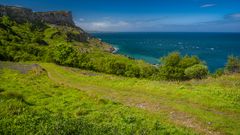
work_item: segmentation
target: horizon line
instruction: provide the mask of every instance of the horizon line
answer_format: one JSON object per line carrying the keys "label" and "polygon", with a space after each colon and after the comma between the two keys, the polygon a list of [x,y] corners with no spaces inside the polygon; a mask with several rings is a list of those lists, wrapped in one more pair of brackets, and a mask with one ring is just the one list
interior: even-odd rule
{"label": "horizon line", "polygon": [[240,33],[240,32],[223,32],[225,31],[219,32],[213,32],[215,31],[211,32],[205,31],[207,32],[201,31],[203,32],[199,31],[200,32],[196,31],[191,32],[187,31],[87,31],[86,29],[86,32],[91,33]]}

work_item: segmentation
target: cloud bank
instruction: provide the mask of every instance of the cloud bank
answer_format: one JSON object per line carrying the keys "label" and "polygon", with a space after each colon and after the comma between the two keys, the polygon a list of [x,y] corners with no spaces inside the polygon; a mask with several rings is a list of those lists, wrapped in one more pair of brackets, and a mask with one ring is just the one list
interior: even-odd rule
{"label": "cloud bank", "polygon": [[[77,24],[77,25],[87,30],[88,31],[118,31],[122,29],[123,31],[128,29],[125,28],[128,28],[130,26],[129,22],[125,21],[116,21],[107,19],[107,20],[90,21],[82,21],[84,20],[75,23]],[[104,19],[106,19],[105,17]]]}
{"label": "cloud bank", "polygon": [[200,6],[202,8],[204,8],[213,7],[217,5],[215,4],[205,4]]}
{"label": "cloud bank", "polygon": [[167,15],[151,17],[133,18],[117,19],[113,17],[104,17],[90,20],[82,18],[75,22],[79,26],[88,31],[114,32],[170,32],[240,32],[240,13],[234,13],[221,16],[207,15],[208,14],[202,15],[180,15],[172,16],[174,15],[165,16]]}

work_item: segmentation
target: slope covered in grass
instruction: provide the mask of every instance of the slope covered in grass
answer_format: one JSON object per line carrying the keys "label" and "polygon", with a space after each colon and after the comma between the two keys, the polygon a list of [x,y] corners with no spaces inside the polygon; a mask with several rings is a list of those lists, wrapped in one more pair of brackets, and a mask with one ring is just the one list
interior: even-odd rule
{"label": "slope covered in grass", "polygon": [[194,129],[197,133],[212,134],[236,134],[240,133],[240,78],[239,74],[223,76],[216,79],[212,78],[201,80],[195,80],[182,82],[153,81],[134,78],[128,78],[103,74],[77,69],[58,66],[51,64],[41,64],[47,71],[50,78],[57,83],[70,87],[80,89],[91,95],[98,95],[109,100],[121,103],[128,106],[135,107],[163,116],[168,120],[178,125],[180,125]]}
{"label": "slope covered in grass", "polygon": [[28,21],[23,23],[19,23],[13,20],[15,19],[7,16],[2,16],[0,19],[0,60],[7,61],[37,61],[57,63],[57,64],[67,66],[74,67],[102,72],[106,73],[119,75],[131,77],[148,78],[153,77],[153,74],[157,73],[157,68],[152,65],[140,60],[134,60],[124,56],[111,53],[113,48],[109,45],[95,38],[90,37],[90,36],[79,28],[75,27],[66,26],[62,26],[40,22],[34,22]]}
{"label": "slope covered in grass", "polygon": [[[119,102],[115,102],[114,100],[109,100],[97,93],[91,95],[81,89],[67,86],[64,83],[54,82],[48,78],[47,73],[42,70],[40,72],[36,72],[40,69],[32,70],[25,74],[22,74],[18,71],[7,69],[5,69],[3,65],[0,71],[0,134],[87,134],[91,135],[94,134],[98,135],[103,134],[177,134],[195,134],[189,130],[183,127],[173,125],[161,115],[157,115],[134,107],[129,107]],[[18,68],[18,70],[22,70],[20,64],[14,64],[13,66]],[[4,63],[9,67],[12,63]],[[44,64],[47,66],[54,66],[50,64]]]}
{"label": "slope covered in grass", "polygon": [[[142,79],[122,77],[73,68],[58,66],[54,64],[44,63],[38,63],[44,70],[35,65],[32,69],[25,67],[29,64],[16,64],[5,62],[1,62],[0,77],[0,116],[0,133],[4,134],[15,133],[30,133],[34,134],[38,133],[43,134],[51,133],[64,134],[77,134],[81,133],[86,134],[164,134],[231,134],[239,134],[240,124],[240,75],[236,74],[221,77],[216,79],[210,78],[202,80],[181,82],[153,81]],[[21,71],[27,69],[31,71],[26,74],[20,74],[16,69]]]}

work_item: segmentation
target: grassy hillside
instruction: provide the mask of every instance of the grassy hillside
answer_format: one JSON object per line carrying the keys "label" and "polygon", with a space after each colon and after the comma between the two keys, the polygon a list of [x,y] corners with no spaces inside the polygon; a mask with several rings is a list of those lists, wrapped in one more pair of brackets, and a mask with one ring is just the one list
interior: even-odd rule
{"label": "grassy hillside", "polygon": [[[53,81],[49,79],[46,72],[40,69],[35,69],[35,68],[24,75],[15,70],[5,69],[0,69],[0,134],[90,134],[88,135],[97,134],[95,135],[104,134],[181,134],[194,134],[191,131],[182,127],[177,127],[166,121],[164,117],[155,114],[149,113],[143,110],[133,107],[129,107],[119,102],[115,102],[114,100],[109,100],[97,94],[90,95],[84,91],[77,88],[67,86]],[[11,63],[1,63],[1,67],[19,68],[17,70],[26,70],[22,67],[28,67],[28,65],[15,64]],[[47,66],[53,66],[50,64],[43,64]]]}
{"label": "grassy hillside", "polygon": [[60,65],[75,67],[102,72],[106,73],[132,77],[140,77],[149,78],[155,73],[157,69],[151,65],[143,61],[130,59],[124,56],[120,55],[115,55],[111,53],[113,47],[95,38],[91,38],[87,33],[83,32],[80,28],[54,25],[41,22],[33,22],[17,23],[12,19],[6,16],[0,17],[0,60],[15,61],[36,61],[49,62],[56,63]]}
{"label": "grassy hillside", "polygon": [[240,74],[219,77],[218,79],[210,78],[204,80],[180,82],[153,81],[141,79],[121,77],[72,68],[58,66],[54,64],[39,63],[46,71],[41,73],[34,71],[27,74],[21,74],[16,71],[12,71],[7,69],[1,70],[0,84],[1,88],[1,117],[0,122],[1,128],[1,132],[10,133],[8,132],[19,133],[28,132],[35,133],[40,132],[39,129],[43,128],[42,133],[74,133],[79,132],[87,134],[118,134],[168,134],[234,134],[240,134]]}

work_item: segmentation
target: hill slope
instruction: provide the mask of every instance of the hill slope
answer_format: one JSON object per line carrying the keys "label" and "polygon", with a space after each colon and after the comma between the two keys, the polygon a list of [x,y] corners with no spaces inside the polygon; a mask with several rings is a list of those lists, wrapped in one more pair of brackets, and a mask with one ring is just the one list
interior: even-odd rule
{"label": "hill slope", "polygon": [[[81,43],[87,43],[91,46],[92,44],[97,43],[102,46],[96,46],[94,47],[104,48],[105,50],[110,52],[113,51],[113,48],[105,43],[93,38],[87,33],[83,30],[74,24],[71,12],[67,11],[60,11],[38,12],[34,12],[30,9],[21,7],[10,6],[6,6],[0,5],[0,9],[1,27],[0,26],[1,35],[8,33],[8,41],[15,40],[11,42],[21,41],[23,44],[29,43],[39,45],[50,45],[53,43],[50,41],[54,41],[54,44],[63,43],[68,43],[72,44],[74,41],[76,45],[81,45]],[[1,41],[7,38],[1,37]],[[5,17],[4,21],[1,19]],[[9,19],[5,18],[9,16]],[[79,46],[82,47],[84,46]]]}
{"label": "hill slope", "polygon": [[[44,70],[33,68],[36,66],[25,64],[0,62],[0,134],[87,134],[85,135],[126,134],[194,134],[191,131],[182,127],[177,127],[166,121],[161,116],[150,114],[143,110],[126,106],[120,103],[109,100],[96,93],[95,95],[90,95],[87,93],[73,87],[69,87],[64,84],[59,84],[50,80]],[[8,70],[13,68],[22,71],[26,71],[26,66],[29,72],[24,74],[22,74],[14,70]],[[43,64],[47,66],[49,64]]]}
{"label": "hill slope", "polygon": [[76,27],[72,20],[71,13],[63,11],[40,12],[32,12],[32,10],[23,8],[6,6],[0,6],[0,60],[11,61],[35,61],[52,62],[61,65],[87,69],[102,72],[132,77],[136,77],[149,78],[154,74],[157,69],[153,66],[143,61],[138,60],[134,60],[124,56],[110,53],[114,51],[113,47],[97,39],[92,37],[80,28]]}
{"label": "hill slope", "polygon": [[[7,70],[1,70],[1,96],[7,97],[2,99],[1,106],[2,110],[7,110],[7,106],[13,106],[18,98],[11,99],[11,92],[18,93],[24,97],[24,100],[28,105],[22,102],[18,112],[11,114],[10,110],[1,114],[8,119],[1,120],[2,126],[7,125],[6,120],[10,122],[14,120],[29,114],[30,112],[21,111],[22,106],[31,108],[35,110],[39,113],[42,112],[42,107],[47,109],[50,116],[61,112],[71,118],[72,123],[76,117],[83,117],[90,121],[87,122],[94,123],[100,127],[95,129],[102,133],[111,134],[114,132],[121,134],[128,134],[132,133],[141,134],[153,134],[157,133],[184,134],[194,133],[201,134],[236,134],[240,133],[239,129],[240,107],[240,88],[239,83],[240,77],[238,74],[230,76],[226,76],[216,79],[210,78],[206,80],[198,81],[177,82],[153,81],[131,78],[121,77],[72,68],[58,66],[53,64],[39,63],[46,70],[48,77],[45,73],[38,75],[29,73],[23,74]],[[156,121],[160,122],[160,131],[153,129]],[[76,97],[80,94],[84,92],[84,103]],[[49,128],[53,128],[46,125],[50,121],[44,121],[42,124]],[[88,129],[89,134],[94,133],[93,129]],[[107,132],[104,129],[106,128],[112,129]],[[122,121],[126,116],[128,121]],[[31,133],[39,131],[32,129]],[[58,122],[58,120],[54,120],[53,123]],[[63,134],[68,130],[64,129]],[[36,124],[34,126],[38,127],[40,125]],[[14,116],[12,119],[7,118]],[[68,131],[72,131],[72,127]],[[89,123],[84,123],[84,126]]]}

